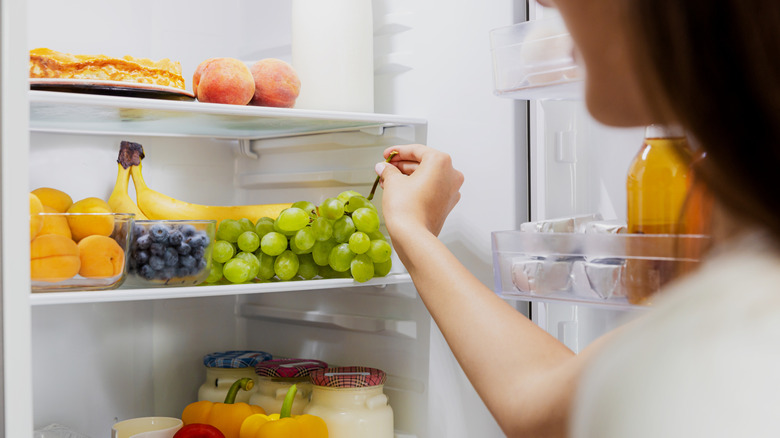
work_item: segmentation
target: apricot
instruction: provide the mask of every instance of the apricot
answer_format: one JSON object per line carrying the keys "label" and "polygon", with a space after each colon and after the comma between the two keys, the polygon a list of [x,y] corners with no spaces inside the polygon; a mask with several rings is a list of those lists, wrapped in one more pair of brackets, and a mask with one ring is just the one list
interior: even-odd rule
{"label": "apricot", "polygon": [[65,213],[73,202],[71,197],[66,193],[57,189],[45,187],[41,187],[32,191],[41,201],[44,206],[48,206],[54,208],[56,212]]}
{"label": "apricot", "polygon": [[69,279],[75,276],[79,271],[80,265],[79,250],[75,242],[71,239],[61,235],[55,234],[40,235],[31,241],[31,279],[36,281],[57,282]]}
{"label": "apricot", "polygon": [[267,58],[256,62],[250,69],[254,79],[255,87],[254,95],[250,103],[252,105],[273,107],[292,108],[299,94],[301,83],[299,77],[291,65],[281,60],[272,58]]}
{"label": "apricot", "polygon": [[62,235],[70,239],[73,237],[66,217],[50,206],[44,205],[43,210],[44,213],[50,213],[40,215],[43,221],[43,226],[38,235],[55,234]]}
{"label": "apricot", "polygon": [[43,205],[37,196],[32,193],[29,194],[30,212],[30,240],[34,239],[40,232],[43,226],[43,218],[38,214],[43,212]]}
{"label": "apricot", "polygon": [[193,91],[198,100],[202,102],[245,105],[251,101],[255,90],[255,82],[249,67],[240,60],[232,58],[210,58],[203,62],[197,67],[193,76]]}
{"label": "apricot", "polygon": [[67,216],[68,223],[71,231],[73,240],[78,241],[90,235],[99,235],[108,236],[112,234],[114,227],[114,217],[110,214],[112,211],[107,202],[99,198],[93,197],[89,197],[76,202],[68,209],[67,213],[104,213],[102,214],[87,214],[71,215]]}
{"label": "apricot", "polygon": [[118,243],[112,238],[100,235],[90,235],[81,240],[78,244],[80,263],[79,274],[84,277],[91,278],[107,278],[116,276],[121,274],[124,270],[125,258],[124,251]]}

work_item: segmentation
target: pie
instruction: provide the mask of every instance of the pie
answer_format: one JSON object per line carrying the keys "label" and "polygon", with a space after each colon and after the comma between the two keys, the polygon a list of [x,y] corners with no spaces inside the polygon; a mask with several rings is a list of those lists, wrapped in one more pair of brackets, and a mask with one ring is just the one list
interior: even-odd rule
{"label": "pie", "polygon": [[186,89],[180,63],[166,59],[155,61],[149,59],[126,56],[122,58],[114,58],[103,55],[76,55],[58,52],[47,48],[38,48],[30,51],[30,78],[84,79],[131,82],[164,86]]}

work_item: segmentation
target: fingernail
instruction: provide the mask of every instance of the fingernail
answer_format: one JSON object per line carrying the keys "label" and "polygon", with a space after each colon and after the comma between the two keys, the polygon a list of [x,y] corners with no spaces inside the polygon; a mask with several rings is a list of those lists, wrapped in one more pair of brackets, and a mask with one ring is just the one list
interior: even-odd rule
{"label": "fingernail", "polygon": [[387,165],[387,164],[383,162],[380,162],[375,165],[375,171],[380,177]]}

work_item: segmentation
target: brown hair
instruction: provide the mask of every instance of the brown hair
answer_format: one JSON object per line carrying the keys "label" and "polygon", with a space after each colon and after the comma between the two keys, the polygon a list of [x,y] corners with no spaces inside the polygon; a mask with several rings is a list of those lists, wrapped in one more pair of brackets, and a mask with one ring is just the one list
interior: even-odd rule
{"label": "brown hair", "polygon": [[655,115],[665,122],[678,122],[687,129],[693,141],[699,143],[709,157],[700,171],[700,175],[724,206],[744,221],[764,227],[780,242],[780,197],[777,189],[780,172],[780,2],[761,0],[625,0],[630,26],[634,33],[629,36],[644,93]]}

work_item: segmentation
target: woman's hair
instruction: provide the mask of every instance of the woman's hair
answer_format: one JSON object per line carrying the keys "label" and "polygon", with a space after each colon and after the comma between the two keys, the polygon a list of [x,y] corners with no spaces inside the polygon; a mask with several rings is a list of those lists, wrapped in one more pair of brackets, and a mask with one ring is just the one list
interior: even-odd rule
{"label": "woman's hair", "polygon": [[699,173],[720,202],[733,214],[748,223],[763,226],[780,242],[780,156],[780,1],[754,0],[625,0],[630,32],[629,39],[646,99],[655,115],[666,122],[677,122],[686,128],[693,140],[705,150],[708,158]]}

